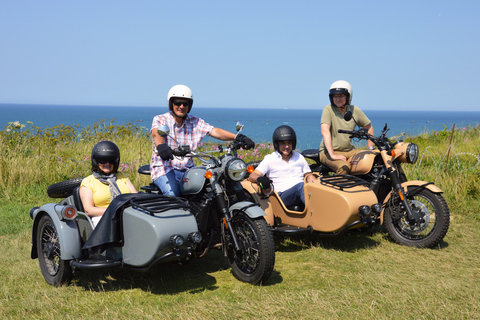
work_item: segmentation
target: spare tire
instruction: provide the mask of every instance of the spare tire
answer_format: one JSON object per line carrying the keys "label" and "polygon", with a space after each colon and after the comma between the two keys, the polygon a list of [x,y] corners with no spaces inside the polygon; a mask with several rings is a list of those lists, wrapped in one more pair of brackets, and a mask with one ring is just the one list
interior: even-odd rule
{"label": "spare tire", "polygon": [[54,198],[64,198],[69,196],[72,195],[74,189],[80,185],[83,179],[84,178],[75,178],[77,179],[73,179],[64,181],[50,185],[47,189],[47,193],[49,197]]}

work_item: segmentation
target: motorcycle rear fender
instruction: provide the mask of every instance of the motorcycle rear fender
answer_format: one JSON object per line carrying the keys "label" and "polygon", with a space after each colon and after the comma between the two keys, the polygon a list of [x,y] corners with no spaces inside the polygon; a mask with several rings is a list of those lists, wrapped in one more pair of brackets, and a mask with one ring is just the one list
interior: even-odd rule
{"label": "motorcycle rear fender", "polygon": [[236,210],[243,211],[252,219],[265,216],[265,212],[261,209],[261,207],[257,205],[247,201],[242,201],[244,202],[239,202],[234,204],[230,206],[229,210],[233,217],[233,214]]}
{"label": "motorcycle rear fender", "polygon": [[77,226],[73,220],[62,220],[61,210],[66,206],[55,203],[49,203],[51,204],[46,204],[36,210],[33,215],[34,219],[32,234],[32,245],[31,258],[33,259],[38,258],[36,247],[36,235],[39,221],[44,215],[48,215],[52,220],[58,235],[61,248],[61,260],[69,260],[81,257],[81,238]]}
{"label": "motorcycle rear fender", "polygon": [[[433,184],[423,181],[418,180],[414,180],[412,181],[408,181],[401,183],[403,190],[404,188],[404,192],[407,192],[409,186],[420,186],[425,188],[434,193],[442,193],[444,192],[440,188]],[[383,224],[385,207],[381,212],[380,219],[380,223]],[[390,200],[391,196],[391,191],[386,197],[384,201],[384,203],[386,203]]]}

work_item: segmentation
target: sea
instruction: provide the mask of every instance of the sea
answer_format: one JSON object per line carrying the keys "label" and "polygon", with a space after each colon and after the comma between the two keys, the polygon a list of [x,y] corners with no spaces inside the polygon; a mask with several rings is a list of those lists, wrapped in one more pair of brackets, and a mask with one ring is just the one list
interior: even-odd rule
{"label": "sea", "polygon": [[[297,149],[301,150],[318,148],[321,142],[320,121],[323,108],[313,109],[231,108],[210,108],[198,106],[194,106],[192,114],[201,118],[212,125],[235,133],[236,121],[241,121],[245,124],[242,133],[252,138],[257,144],[271,142],[274,129],[281,125],[290,125],[297,133]],[[168,107],[122,106],[100,106],[54,105],[10,104],[0,104],[0,131],[5,129],[9,122],[17,122],[28,125],[27,121],[32,122],[34,126],[45,128],[60,125],[80,125],[80,127],[88,127],[101,120],[111,121],[113,118],[114,124],[136,123],[139,127],[144,127],[146,131],[150,131],[153,117],[158,114],[162,114],[168,111]],[[377,136],[387,123],[389,129],[387,136],[391,137],[403,134],[414,136],[425,133],[452,129],[453,125],[458,129],[473,127],[480,125],[480,111],[420,111],[366,110],[362,109],[372,122]],[[206,141],[214,142],[219,141],[209,137]],[[361,141],[358,145],[363,146]]]}

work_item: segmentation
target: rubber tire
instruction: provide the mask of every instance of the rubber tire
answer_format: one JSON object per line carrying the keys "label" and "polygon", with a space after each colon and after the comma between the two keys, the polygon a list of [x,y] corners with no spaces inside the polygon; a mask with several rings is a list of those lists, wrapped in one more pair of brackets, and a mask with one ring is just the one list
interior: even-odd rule
{"label": "rubber tire", "polygon": [[[44,278],[48,284],[54,286],[69,285],[73,275],[71,266],[70,265],[70,260],[61,260],[61,245],[59,240],[58,233],[52,220],[48,215],[45,215],[40,218],[37,228],[36,237],[36,247],[40,268]],[[49,258],[44,252],[44,245],[49,246],[53,246],[53,251],[51,256]]]}
{"label": "rubber tire", "polygon": [[69,196],[72,195],[74,189],[80,185],[83,179],[84,178],[75,178],[77,179],[73,179],[64,181],[50,185],[47,189],[47,193],[49,197],[54,198],[64,198]]}
{"label": "rubber tire", "polygon": [[[401,228],[399,225],[400,220],[396,221],[393,221],[390,207],[386,207],[384,224],[390,236],[396,243],[408,246],[412,246],[420,248],[431,248],[437,245],[445,236],[448,230],[450,221],[450,215],[448,205],[441,194],[434,193],[427,189],[424,188],[414,194],[409,194],[407,191],[407,198],[417,200],[421,198],[431,205],[434,211],[434,212],[429,213],[435,217],[435,224],[428,234],[422,237],[413,238],[401,232]],[[409,188],[410,192],[418,187]]]}
{"label": "rubber tire", "polygon": [[[251,270],[250,266],[242,264],[242,258],[236,255],[233,243],[227,243],[227,254],[229,263],[232,269],[232,273],[238,280],[256,285],[260,285],[269,279],[273,271],[275,260],[275,247],[273,235],[264,218],[262,217],[252,219],[242,212],[236,212],[232,222],[233,227],[236,231],[236,234],[241,246],[248,243],[254,242],[259,253],[255,267]],[[245,229],[251,232],[251,237],[247,237],[247,233],[244,233]],[[242,250],[244,254],[247,250]]]}

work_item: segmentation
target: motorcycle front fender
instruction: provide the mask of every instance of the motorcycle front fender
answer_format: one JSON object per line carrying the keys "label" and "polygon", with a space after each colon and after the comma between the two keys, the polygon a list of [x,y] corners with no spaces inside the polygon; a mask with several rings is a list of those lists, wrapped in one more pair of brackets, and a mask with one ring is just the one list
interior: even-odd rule
{"label": "motorcycle front fender", "polygon": [[[433,184],[425,181],[415,180],[411,181],[407,181],[402,183],[401,185],[404,190],[404,192],[407,192],[409,187],[413,186],[425,188],[434,193],[442,193],[444,192],[440,188]],[[384,208],[381,213],[380,218],[380,223],[383,224],[384,218],[384,214],[385,208]],[[391,191],[386,197],[384,201],[384,203],[386,203],[390,200],[391,196]]]}
{"label": "motorcycle front fender", "polygon": [[242,211],[246,213],[249,217],[253,219],[254,218],[262,217],[266,215],[264,211],[262,210],[260,206],[251,202],[246,201],[240,202],[236,203],[229,208],[229,210],[233,218],[235,211]]}
{"label": "motorcycle front fender", "polygon": [[36,235],[38,228],[38,222],[43,215],[48,215],[52,220],[58,235],[61,249],[61,260],[69,260],[81,257],[81,239],[77,226],[73,220],[61,220],[61,211],[64,206],[56,203],[50,203],[38,208],[34,214],[34,220],[32,232],[32,250],[31,255],[32,259],[38,258],[38,254],[36,250]]}

